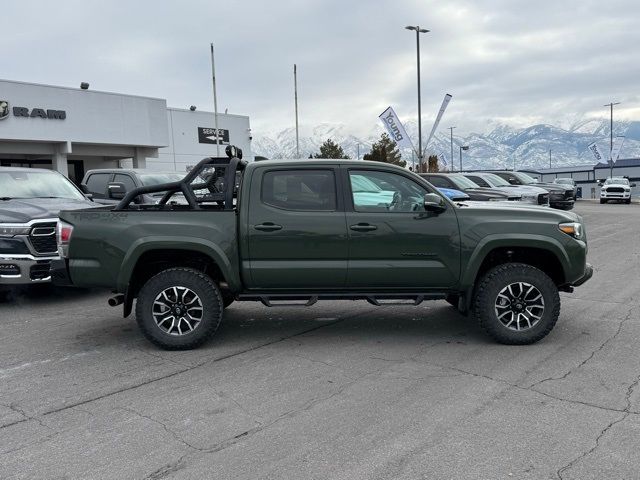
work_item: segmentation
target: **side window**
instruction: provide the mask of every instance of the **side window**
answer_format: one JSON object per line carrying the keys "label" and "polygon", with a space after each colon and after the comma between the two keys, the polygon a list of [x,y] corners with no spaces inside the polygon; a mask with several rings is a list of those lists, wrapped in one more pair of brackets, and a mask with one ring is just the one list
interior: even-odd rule
{"label": "side window", "polygon": [[261,197],[263,203],[279,208],[290,210],[315,211],[336,211],[336,192],[335,177],[332,170],[304,170],[276,170],[267,172],[263,175]]}
{"label": "side window", "polygon": [[483,179],[481,177],[468,175],[467,178],[468,178],[477,184],[482,187],[490,187],[490,185]]}
{"label": "side window", "polygon": [[94,195],[98,198],[105,198],[106,194],[106,190],[108,181],[111,176],[110,173],[94,173],[88,177],[86,185],[89,192]]}
{"label": "side window", "polygon": [[125,187],[127,192],[128,192],[132,190],[137,187],[136,186],[133,180],[129,175],[121,174],[116,174],[114,178],[113,182],[122,183],[123,183]]}
{"label": "side window", "polygon": [[349,172],[354,209],[358,212],[407,212],[424,211],[424,195],[429,192],[420,185],[405,176],[393,173],[374,171],[361,171],[353,170]]}
{"label": "side window", "polygon": [[430,183],[436,187],[451,188],[455,188],[455,186],[451,184],[449,180],[443,177],[435,176],[431,177],[426,178]]}

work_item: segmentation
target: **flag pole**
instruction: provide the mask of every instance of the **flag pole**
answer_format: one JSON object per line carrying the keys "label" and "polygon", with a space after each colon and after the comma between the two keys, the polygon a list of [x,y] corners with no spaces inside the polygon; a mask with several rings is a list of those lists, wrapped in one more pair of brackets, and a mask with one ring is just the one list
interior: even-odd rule
{"label": "flag pole", "polygon": [[299,147],[299,134],[298,111],[298,104],[297,81],[297,67],[294,63],[294,87],[295,109],[295,114],[296,136],[296,158],[298,159],[300,158]]}
{"label": "flag pole", "polygon": [[220,141],[220,136],[218,126],[218,110],[217,105],[216,82],[215,68],[214,57],[214,48],[213,43],[210,44],[211,54],[212,82],[213,84],[214,110],[214,121],[216,133],[216,157],[220,157],[219,147]]}

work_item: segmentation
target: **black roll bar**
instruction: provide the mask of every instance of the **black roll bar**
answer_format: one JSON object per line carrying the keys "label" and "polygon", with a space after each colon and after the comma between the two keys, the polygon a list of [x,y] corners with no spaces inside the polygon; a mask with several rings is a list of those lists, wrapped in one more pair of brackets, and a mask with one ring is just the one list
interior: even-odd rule
{"label": "black roll bar", "polygon": [[206,201],[224,202],[224,210],[233,210],[233,200],[236,172],[243,170],[248,163],[236,157],[231,158],[217,157],[208,157],[200,161],[183,179],[179,181],[149,186],[144,186],[136,188],[127,193],[114,209],[114,211],[126,210],[135,198],[143,194],[166,192],[158,203],[160,205],[165,205],[170,198],[179,191],[183,194],[190,207],[194,209],[201,209],[200,202],[194,192],[195,190],[210,189],[220,177],[214,174],[204,182],[192,185],[191,183],[207,167],[225,167],[224,180],[225,192],[208,195]]}

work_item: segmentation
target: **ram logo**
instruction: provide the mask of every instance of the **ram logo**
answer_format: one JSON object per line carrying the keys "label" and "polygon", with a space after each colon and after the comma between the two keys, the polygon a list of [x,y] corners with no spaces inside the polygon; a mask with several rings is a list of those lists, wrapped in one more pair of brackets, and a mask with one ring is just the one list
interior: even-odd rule
{"label": "ram logo", "polygon": [[8,117],[9,115],[9,105],[8,101],[4,100],[0,100],[0,120],[2,120]]}

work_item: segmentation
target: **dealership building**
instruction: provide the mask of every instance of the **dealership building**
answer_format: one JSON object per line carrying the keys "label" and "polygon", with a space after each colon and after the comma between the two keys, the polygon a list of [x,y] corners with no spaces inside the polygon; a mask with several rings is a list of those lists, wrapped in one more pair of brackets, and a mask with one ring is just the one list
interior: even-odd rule
{"label": "dealership building", "polygon": [[89,169],[122,167],[143,168],[159,171],[186,171],[204,157],[216,156],[217,142],[223,157],[225,145],[233,144],[242,149],[245,158],[252,159],[249,116],[219,114],[217,132],[213,113],[190,109],[168,108],[164,99],[94,91],[89,89],[61,87],[4,80],[0,80],[0,165],[56,169],[78,183]]}

